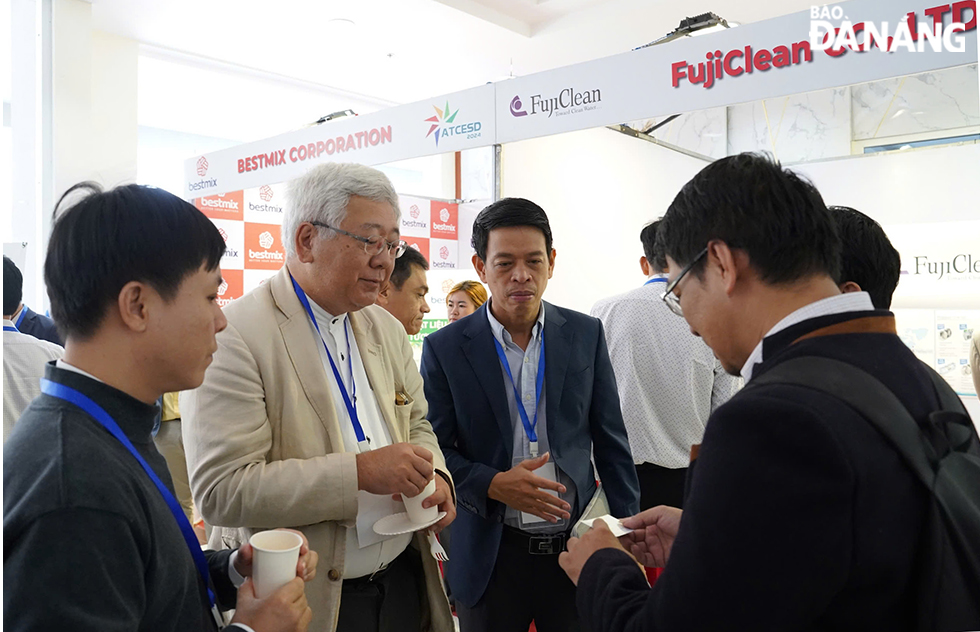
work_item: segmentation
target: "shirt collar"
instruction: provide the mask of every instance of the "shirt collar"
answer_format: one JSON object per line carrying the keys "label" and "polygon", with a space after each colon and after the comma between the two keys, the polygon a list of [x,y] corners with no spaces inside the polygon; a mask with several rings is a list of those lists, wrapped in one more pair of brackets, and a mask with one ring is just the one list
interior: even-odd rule
{"label": "shirt collar", "polygon": [[104,383],[104,381],[87,372],[84,371],[66,362],[62,359],[57,359],[56,364],[57,368],[76,373],[101,383]]}
{"label": "shirt collar", "polygon": [[799,323],[816,317],[849,312],[866,311],[874,311],[874,306],[867,292],[846,293],[816,301],[796,310],[785,317],[766,333],[762,340],[758,343],[741,369],[741,374],[746,384],[751,380],[755,365],[763,362],[763,343],[766,338]]}
{"label": "shirt collar", "polygon": [[331,333],[343,332],[346,322],[347,314],[344,314],[335,316],[326,311],[315,302],[310,299],[309,303],[314,314],[321,326],[325,324]]}
{"label": "shirt collar", "polygon": [[48,363],[45,369],[45,378],[52,381],[69,387],[88,397],[105,410],[114,420],[133,443],[152,443],[152,430],[161,407],[155,404],[148,404],[130,396],[126,393],[108,385],[80,369],[62,361]]}
{"label": "shirt collar", "polygon": [[[490,308],[491,306],[492,296],[486,306],[486,311],[493,335],[504,347],[514,342],[510,334],[498,320],[494,317]],[[540,331],[543,330],[545,318],[545,304],[543,300],[540,306],[538,315],[535,326],[532,330],[532,340],[536,339]]]}

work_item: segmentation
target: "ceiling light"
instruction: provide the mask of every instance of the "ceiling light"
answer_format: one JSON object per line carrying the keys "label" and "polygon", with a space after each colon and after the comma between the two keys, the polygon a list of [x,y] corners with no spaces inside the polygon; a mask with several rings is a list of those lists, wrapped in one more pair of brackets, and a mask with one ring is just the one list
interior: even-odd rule
{"label": "ceiling light", "polygon": [[724,30],[738,26],[737,22],[729,22],[712,12],[682,19],[679,26],[667,35],[635,49],[636,50],[672,41],[684,37],[697,36]]}

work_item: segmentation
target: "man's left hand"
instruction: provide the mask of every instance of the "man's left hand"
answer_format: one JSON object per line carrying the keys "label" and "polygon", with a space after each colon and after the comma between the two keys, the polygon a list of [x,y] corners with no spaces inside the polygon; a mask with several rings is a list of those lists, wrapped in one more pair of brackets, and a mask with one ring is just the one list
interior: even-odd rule
{"label": "man's left hand", "polygon": [[626,552],[618,540],[612,533],[604,521],[597,520],[593,523],[593,527],[580,538],[569,538],[567,546],[567,551],[560,554],[558,560],[561,567],[576,586],[582,569],[592,554],[601,549],[608,548],[614,548]]}
{"label": "man's left hand", "polygon": [[[301,536],[303,542],[300,549],[300,553],[295,576],[302,578],[306,583],[315,578],[318,561],[318,554],[309,548],[308,541],[302,532],[292,529],[277,529],[295,533]],[[243,577],[252,576],[253,548],[247,541],[238,550],[234,565],[237,572]]]}
{"label": "man's left hand", "polygon": [[452,492],[449,484],[443,476],[435,472],[436,491],[430,496],[424,500],[422,504],[423,508],[427,508],[438,505],[439,511],[446,511],[446,516],[430,528],[436,534],[452,523],[456,516],[456,508],[453,501]]}

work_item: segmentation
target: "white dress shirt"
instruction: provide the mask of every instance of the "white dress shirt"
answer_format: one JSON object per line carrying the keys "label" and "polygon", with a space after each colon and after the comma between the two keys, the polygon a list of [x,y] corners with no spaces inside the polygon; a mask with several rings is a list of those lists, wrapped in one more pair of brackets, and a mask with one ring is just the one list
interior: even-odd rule
{"label": "white dress shirt", "polygon": [[[3,441],[5,442],[23,411],[35,398],[41,394],[40,381],[44,374],[46,363],[63,357],[64,349],[58,345],[15,331],[3,331]],[[4,319],[4,328],[14,328],[14,322]]]}
{"label": "white dress shirt", "polygon": [[[493,335],[504,350],[514,383],[510,380],[504,367],[500,363],[513,433],[512,460],[527,460],[531,458],[530,443],[517,408],[517,401],[512,384],[516,384],[517,389],[521,396],[528,420],[532,422],[537,414],[535,429],[538,441],[538,457],[551,450],[548,438],[546,406],[547,390],[543,384],[540,400],[535,402],[537,374],[540,360],[541,340],[544,331],[545,309],[542,303],[526,352],[516,344],[510,334],[493,315],[489,305],[486,311]],[[559,482],[565,486],[567,491],[560,496],[574,508],[576,500],[576,488],[573,480],[555,464]],[[507,505],[505,511],[504,524],[521,529],[520,511]],[[545,522],[533,526],[534,533],[560,533],[568,530],[568,524],[549,526]]]}
{"label": "white dress shirt", "polygon": [[871,311],[875,309],[868,293],[864,292],[852,292],[826,298],[807,305],[789,314],[770,329],[754,349],[741,369],[741,374],[747,384],[751,378],[755,365],[763,361],[763,342],[765,338],[801,322],[817,317],[849,312],[866,311]]}
{"label": "white dress shirt", "polygon": [[[333,316],[310,300],[323,340],[329,349],[349,395],[356,390],[356,401],[352,399],[358,414],[358,418],[371,450],[391,445],[392,440],[375,395],[366,374],[347,315]],[[405,534],[360,548],[356,528],[348,528],[347,533],[344,578],[356,578],[371,574],[385,567],[403,552],[411,541],[412,533]],[[343,438],[345,449],[350,452],[358,453],[358,443],[349,414],[323,345],[319,344],[318,350],[323,363]],[[358,491],[358,513],[369,511],[365,503],[386,504],[395,512],[404,510],[398,502],[385,495],[380,496]],[[315,337],[319,338],[311,321],[310,327]]]}
{"label": "white dress shirt", "polygon": [[666,285],[666,275],[654,275],[643,286],[626,293],[599,301],[590,312],[602,322],[616,379],[624,419],[635,464],[649,463],[671,469],[685,468],[689,465],[691,445],[700,443],[711,412],[730,398],[740,387],[741,381],[725,372],[709,347],[699,338],[693,335],[684,319],[671,312],[660,297]]}

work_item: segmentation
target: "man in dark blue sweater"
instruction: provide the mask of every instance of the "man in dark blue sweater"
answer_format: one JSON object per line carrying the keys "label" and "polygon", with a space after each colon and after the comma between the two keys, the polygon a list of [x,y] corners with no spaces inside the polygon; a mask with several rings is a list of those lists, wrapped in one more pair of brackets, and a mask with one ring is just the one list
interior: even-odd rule
{"label": "man in dark blue sweater", "polygon": [[3,595],[6,630],[138,631],[211,631],[224,626],[222,610],[238,607],[229,629],[254,632],[305,631],[310,619],[303,582],[315,576],[316,555],[303,545],[296,578],[266,598],[257,599],[251,582],[252,551],[248,545],[235,551],[203,552],[177,501],[166,463],[155,447],[150,433],[158,410],[155,402],[163,393],[199,387],[216,348],[215,334],[227,324],[216,300],[224,241],[209,220],[191,205],[164,191],[133,185],[102,193],[92,185],[79,185],[91,193],[59,217],[51,233],[44,273],[54,317],[68,337],[64,358],[47,366],[41,395],[27,408],[4,447]]}
{"label": "man in dark blue sweater", "polygon": [[[838,398],[807,388],[776,383],[753,385],[751,381],[792,358],[822,356],[847,363],[878,378],[920,423],[941,407],[927,369],[897,337],[892,314],[875,308],[867,292],[840,293],[837,285],[840,241],[829,213],[815,187],[766,157],[744,154],[715,161],[682,189],[663,218],[660,236],[667,252],[671,280],[663,298],[702,337],[730,373],[743,375],[747,387],[711,415],[697,459],[692,465],[685,508],[656,507],[624,521],[635,532],[623,539],[636,561],[606,528],[597,528],[571,543],[559,562],[577,585],[577,607],[591,632],[750,630],[913,630],[915,623],[917,566],[929,500],[928,493],[899,454],[870,423]],[[651,590],[636,562],[667,568]]]}

